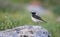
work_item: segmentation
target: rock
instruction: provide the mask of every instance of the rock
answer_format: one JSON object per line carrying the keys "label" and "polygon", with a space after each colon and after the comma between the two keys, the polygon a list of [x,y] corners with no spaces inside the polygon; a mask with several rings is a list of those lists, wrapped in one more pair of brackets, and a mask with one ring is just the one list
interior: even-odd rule
{"label": "rock", "polygon": [[4,31],[0,31],[0,37],[51,37],[51,33],[50,35],[49,32],[44,28],[40,26],[19,26],[21,27],[12,28],[14,29],[9,29]]}

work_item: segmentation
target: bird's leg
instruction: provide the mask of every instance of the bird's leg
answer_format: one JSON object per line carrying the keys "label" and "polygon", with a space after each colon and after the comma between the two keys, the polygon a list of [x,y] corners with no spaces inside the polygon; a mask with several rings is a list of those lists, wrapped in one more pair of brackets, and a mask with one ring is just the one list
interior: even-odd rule
{"label": "bird's leg", "polygon": [[35,25],[38,25],[37,21],[36,23],[35,21]]}
{"label": "bird's leg", "polygon": [[38,25],[40,25],[40,22],[38,22]]}
{"label": "bird's leg", "polygon": [[38,22],[36,22],[36,25],[40,25],[40,23]]}

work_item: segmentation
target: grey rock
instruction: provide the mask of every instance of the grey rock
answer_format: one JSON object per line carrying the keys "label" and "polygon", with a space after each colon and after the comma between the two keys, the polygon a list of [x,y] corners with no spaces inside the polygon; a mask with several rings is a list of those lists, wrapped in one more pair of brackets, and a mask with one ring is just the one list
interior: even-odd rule
{"label": "grey rock", "polygon": [[49,31],[44,28],[40,26],[19,26],[21,27],[12,28],[14,29],[9,29],[4,31],[0,31],[0,37],[51,37],[51,34],[48,32]]}

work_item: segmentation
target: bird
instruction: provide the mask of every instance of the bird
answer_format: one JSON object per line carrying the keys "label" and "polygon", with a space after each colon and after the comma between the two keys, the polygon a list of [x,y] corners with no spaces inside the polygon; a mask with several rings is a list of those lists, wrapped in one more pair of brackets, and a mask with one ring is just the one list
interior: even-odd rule
{"label": "bird", "polygon": [[35,14],[37,13],[35,12],[31,12],[32,16],[31,17],[33,21],[38,23],[39,22],[43,22],[48,23],[39,16]]}

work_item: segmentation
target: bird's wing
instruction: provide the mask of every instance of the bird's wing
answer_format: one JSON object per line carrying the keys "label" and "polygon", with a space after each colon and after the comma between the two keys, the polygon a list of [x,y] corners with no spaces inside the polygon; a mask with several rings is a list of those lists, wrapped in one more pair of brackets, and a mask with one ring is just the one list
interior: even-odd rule
{"label": "bird's wing", "polygon": [[39,20],[42,20],[42,18],[36,15],[33,16],[33,17]]}
{"label": "bird's wing", "polygon": [[42,20],[43,22],[47,22],[45,21],[40,17],[36,15],[33,17],[39,20]]}

